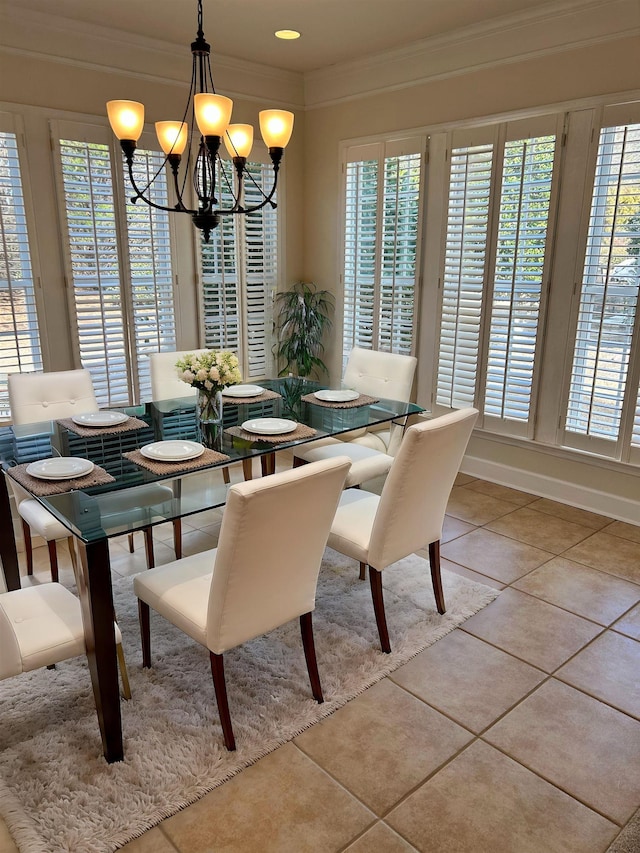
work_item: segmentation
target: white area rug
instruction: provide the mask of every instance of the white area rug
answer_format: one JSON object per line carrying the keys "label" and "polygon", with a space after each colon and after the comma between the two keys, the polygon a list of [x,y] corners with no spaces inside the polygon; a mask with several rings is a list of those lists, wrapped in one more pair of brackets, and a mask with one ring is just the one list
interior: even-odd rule
{"label": "white area rug", "polygon": [[368,582],[358,581],[358,565],[328,549],[320,576],[314,623],[317,655],[325,702],[319,706],[311,696],[297,621],[224,655],[230,706],[238,752],[228,753],[223,745],[207,652],[152,612],[151,631],[153,670],[142,671],[136,602],[130,578],[114,583],[116,609],[124,638],[133,695],[132,701],[122,703],[125,761],[111,765],[104,762],[86,660],[61,663],[55,671],[43,670],[0,682],[0,810],[23,853],[100,853],[114,850],[188,804],[332,712],[439,639],[493,600],[499,592],[452,573],[442,572],[448,612],[440,617],[435,610],[427,561],[413,555],[383,572],[385,600],[393,654],[381,654]]}

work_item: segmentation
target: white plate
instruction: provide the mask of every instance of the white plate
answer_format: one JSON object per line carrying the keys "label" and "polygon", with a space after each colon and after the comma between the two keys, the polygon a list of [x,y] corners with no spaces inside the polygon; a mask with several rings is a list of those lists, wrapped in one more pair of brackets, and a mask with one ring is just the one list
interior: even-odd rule
{"label": "white plate", "polygon": [[75,424],[88,427],[101,427],[118,425],[123,423],[129,419],[129,415],[121,412],[106,410],[100,410],[102,411],[90,412],[74,416],[71,419]]}
{"label": "white plate", "polygon": [[317,399],[328,402],[343,402],[352,401],[358,399],[360,395],[358,391],[347,389],[341,389],[333,390],[327,389],[314,392],[314,395]]}
{"label": "white plate", "polygon": [[38,479],[51,480],[60,480],[71,479],[84,476],[92,472],[94,468],[94,463],[87,459],[76,457],[56,457],[30,463],[26,469],[26,473]]}
{"label": "white plate", "polygon": [[284,434],[294,431],[298,426],[297,422],[291,420],[279,418],[259,418],[246,421],[241,425],[245,431],[258,434],[271,435]]}
{"label": "white plate", "polygon": [[240,398],[257,396],[265,390],[263,387],[256,385],[247,384],[243,385],[228,386],[223,392],[223,396],[237,397]]}
{"label": "white plate", "polygon": [[140,448],[141,454],[150,459],[160,461],[184,461],[196,458],[200,456],[204,453],[204,446],[200,443],[188,440],[168,440],[155,442]]}

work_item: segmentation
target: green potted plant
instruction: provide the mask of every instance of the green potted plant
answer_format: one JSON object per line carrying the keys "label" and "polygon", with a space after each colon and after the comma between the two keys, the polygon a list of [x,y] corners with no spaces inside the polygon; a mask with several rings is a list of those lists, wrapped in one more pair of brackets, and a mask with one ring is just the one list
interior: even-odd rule
{"label": "green potted plant", "polygon": [[275,294],[276,312],[275,322],[277,334],[276,355],[279,361],[284,361],[284,365],[279,372],[280,377],[294,371],[299,377],[309,377],[315,370],[329,374],[328,368],[321,357],[324,347],[322,341],[324,334],[331,326],[331,313],[334,307],[334,297],[328,290],[318,290],[313,283],[297,282],[290,290]]}

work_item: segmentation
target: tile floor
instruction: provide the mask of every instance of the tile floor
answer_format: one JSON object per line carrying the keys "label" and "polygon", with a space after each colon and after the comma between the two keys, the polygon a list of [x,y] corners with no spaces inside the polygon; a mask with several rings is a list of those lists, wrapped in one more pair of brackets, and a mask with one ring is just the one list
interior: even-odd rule
{"label": "tile floor", "polygon": [[[640,528],[460,474],[450,500],[442,548],[444,567],[503,590],[497,600],[436,644],[331,716],[124,848],[128,853],[320,853],[427,853],[603,853],[640,804]],[[213,510],[185,525],[185,553],[214,546],[221,514]],[[145,568],[142,547],[130,556],[124,539],[112,543],[113,571],[123,575]],[[157,530],[157,562],[173,560],[170,528]],[[6,827],[0,823],[0,853],[16,853]],[[46,574],[46,555],[41,554],[36,565]]]}

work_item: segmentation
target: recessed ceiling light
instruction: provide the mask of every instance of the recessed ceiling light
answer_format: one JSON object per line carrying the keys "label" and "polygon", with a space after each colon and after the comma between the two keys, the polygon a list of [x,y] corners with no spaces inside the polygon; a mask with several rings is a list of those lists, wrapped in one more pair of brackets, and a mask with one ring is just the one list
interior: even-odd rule
{"label": "recessed ceiling light", "polygon": [[301,34],[298,31],[287,29],[275,31],[275,37],[286,40],[293,40],[299,38]]}

